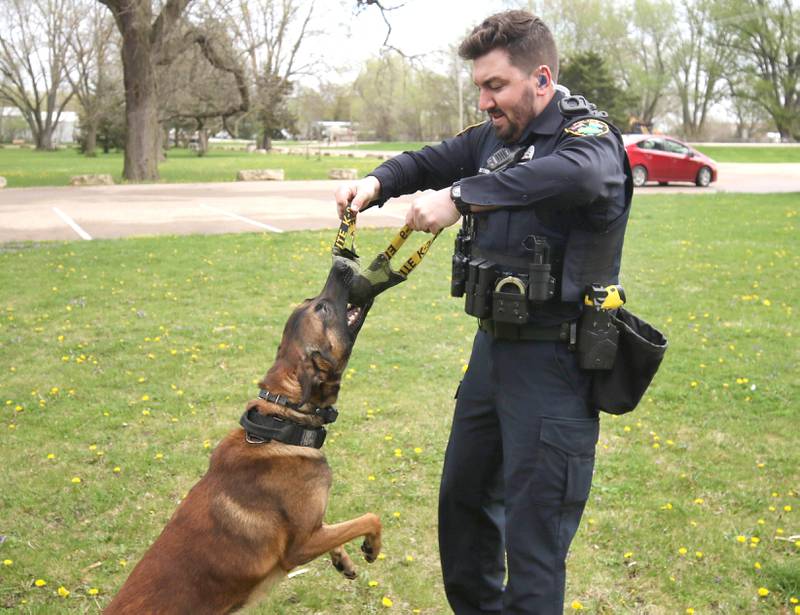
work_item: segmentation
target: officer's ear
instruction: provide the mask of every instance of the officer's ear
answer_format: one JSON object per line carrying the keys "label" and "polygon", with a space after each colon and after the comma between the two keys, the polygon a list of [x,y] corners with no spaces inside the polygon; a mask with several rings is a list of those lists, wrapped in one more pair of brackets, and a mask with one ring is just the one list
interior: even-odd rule
{"label": "officer's ear", "polygon": [[538,71],[537,84],[538,89],[545,89],[551,84],[552,80],[552,73],[548,65],[540,65],[534,70]]}

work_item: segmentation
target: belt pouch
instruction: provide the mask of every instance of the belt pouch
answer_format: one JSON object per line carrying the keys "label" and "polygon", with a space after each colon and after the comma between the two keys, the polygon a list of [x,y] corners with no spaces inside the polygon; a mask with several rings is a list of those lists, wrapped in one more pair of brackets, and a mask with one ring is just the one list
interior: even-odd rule
{"label": "belt pouch", "polygon": [[579,327],[577,343],[578,363],[580,368],[590,370],[609,370],[613,367],[617,352],[619,336],[618,328],[610,310],[590,309],[584,308],[579,323]]}
{"label": "belt pouch", "polygon": [[467,262],[466,267],[467,276],[465,286],[465,310],[467,314],[473,314],[474,309],[475,293],[478,276],[478,267],[485,259],[473,259]]}
{"label": "belt pouch", "polygon": [[492,294],[492,318],[497,322],[503,322],[517,324],[527,323],[529,315],[527,298],[524,286],[518,278],[506,278],[507,282],[503,280],[500,281]]}
{"label": "belt pouch", "polygon": [[550,299],[554,296],[555,288],[555,280],[550,274],[551,268],[551,264],[540,264],[530,263],[529,267],[528,296],[533,303],[542,303]]}

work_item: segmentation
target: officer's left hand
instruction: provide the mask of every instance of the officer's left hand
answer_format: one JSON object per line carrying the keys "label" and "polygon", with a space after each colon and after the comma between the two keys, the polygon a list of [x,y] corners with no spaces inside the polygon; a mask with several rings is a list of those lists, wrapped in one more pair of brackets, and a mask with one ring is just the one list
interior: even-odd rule
{"label": "officer's left hand", "polygon": [[444,228],[453,224],[459,219],[460,215],[450,197],[450,187],[436,191],[428,191],[412,201],[411,206],[407,213],[405,223],[413,230],[435,233]]}

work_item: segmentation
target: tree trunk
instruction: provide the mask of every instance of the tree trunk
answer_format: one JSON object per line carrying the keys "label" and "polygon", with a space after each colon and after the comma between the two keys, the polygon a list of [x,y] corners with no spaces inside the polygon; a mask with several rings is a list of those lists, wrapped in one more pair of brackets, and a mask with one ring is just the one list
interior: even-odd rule
{"label": "tree trunk", "polygon": [[53,135],[54,127],[46,126],[38,130],[32,131],[34,135],[35,148],[38,150],[50,151],[54,150],[53,139]]}
{"label": "tree trunk", "polygon": [[261,149],[264,149],[268,151],[271,150],[272,145],[272,140],[270,134],[269,129],[265,127],[261,143]]}
{"label": "tree trunk", "polygon": [[201,118],[196,119],[197,124],[198,142],[198,148],[197,152],[198,156],[204,156],[208,151],[208,132],[205,126],[205,121]]}
{"label": "tree trunk", "polygon": [[126,107],[126,124],[127,132],[123,176],[130,181],[151,181],[159,179],[158,166],[160,138],[160,130],[157,114],[157,99],[155,74],[152,58],[150,35],[149,11],[132,10],[120,13],[118,22],[122,31],[122,53]]}
{"label": "tree trunk", "polygon": [[84,155],[88,157],[96,157],[97,135],[98,128],[96,121],[90,121],[87,125],[84,146]]}

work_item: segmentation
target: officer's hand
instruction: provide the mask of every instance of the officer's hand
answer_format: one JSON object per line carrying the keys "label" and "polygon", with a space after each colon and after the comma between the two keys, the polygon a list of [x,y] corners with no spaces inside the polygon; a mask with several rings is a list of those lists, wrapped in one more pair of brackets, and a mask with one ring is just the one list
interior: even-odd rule
{"label": "officer's hand", "polygon": [[450,197],[450,187],[441,190],[425,192],[422,196],[413,200],[410,208],[407,213],[405,224],[413,230],[435,233],[444,228],[453,224],[459,219],[460,215]]}
{"label": "officer's hand", "polygon": [[372,176],[368,176],[359,181],[341,185],[335,192],[335,199],[338,209],[338,214],[341,219],[348,204],[354,212],[357,212],[370,203],[380,197],[380,183],[376,177]]}

